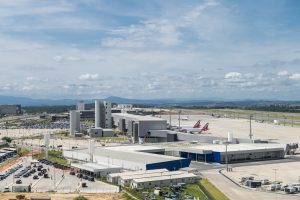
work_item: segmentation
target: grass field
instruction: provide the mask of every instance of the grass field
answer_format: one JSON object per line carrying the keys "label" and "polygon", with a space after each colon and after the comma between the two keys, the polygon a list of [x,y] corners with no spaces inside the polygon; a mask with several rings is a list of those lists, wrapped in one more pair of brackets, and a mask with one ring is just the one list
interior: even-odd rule
{"label": "grass field", "polygon": [[[67,160],[62,156],[62,152],[57,150],[53,150],[49,151],[47,160],[52,161],[50,162],[55,162],[59,164],[67,164]],[[33,157],[33,158],[38,160],[39,159],[44,159],[45,157],[45,152],[43,152],[34,156]]]}
{"label": "grass field", "polygon": [[197,182],[197,183],[200,187],[211,200],[229,200],[229,198],[224,195],[219,189],[214,186],[211,182],[206,179],[202,179]]}

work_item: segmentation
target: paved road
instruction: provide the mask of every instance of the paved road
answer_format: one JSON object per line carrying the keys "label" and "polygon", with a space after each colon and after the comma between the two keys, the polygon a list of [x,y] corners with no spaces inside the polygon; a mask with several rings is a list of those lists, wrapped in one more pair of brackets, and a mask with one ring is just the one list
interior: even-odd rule
{"label": "paved road", "polygon": [[222,175],[220,174],[218,170],[208,170],[203,172],[202,173],[206,179],[207,178],[217,187],[229,198],[232,200],[285,200],[299,200],[299,196],[281,194],[277,194],[269,192],[262,192],[244,188],[237,185]]}

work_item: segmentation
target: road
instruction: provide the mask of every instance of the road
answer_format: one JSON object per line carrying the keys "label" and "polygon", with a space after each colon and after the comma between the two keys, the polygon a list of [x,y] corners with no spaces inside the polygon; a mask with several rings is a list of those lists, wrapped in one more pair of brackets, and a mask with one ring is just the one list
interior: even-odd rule
{"label": "road", "polygon": [[299,196],[280,194],[268,192],[262,192],[244,188],[237,185],[219,173],[219,170],[208,170],[203,172],[202,171],[203,176],[208,179],[219,189],[230,199],[233,200],[286,200],[299,200]]}

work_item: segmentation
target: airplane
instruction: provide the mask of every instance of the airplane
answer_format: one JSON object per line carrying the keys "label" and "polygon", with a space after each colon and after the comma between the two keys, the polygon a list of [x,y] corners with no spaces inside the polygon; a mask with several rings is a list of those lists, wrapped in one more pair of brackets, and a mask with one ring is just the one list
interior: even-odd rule
{"label": "airplane", "polygon": [[200,131],[199,133],[205,132],[209,130],[209,123],[206,123]]}
{"label": "airplane", "polygon": [[194,126],[184,125],[183,125],[179,127],[177,127],[181,130],[179,131],[188,132],[195,132],[199,131],[197,132],[201,131],[201,126],[200,122],[202,121],[198,120],[195,124]]}

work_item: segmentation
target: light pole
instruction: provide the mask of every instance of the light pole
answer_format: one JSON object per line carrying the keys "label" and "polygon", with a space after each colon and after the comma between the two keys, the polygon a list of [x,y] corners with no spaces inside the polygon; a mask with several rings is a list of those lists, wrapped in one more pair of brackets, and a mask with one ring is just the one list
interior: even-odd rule
{"label": "light pole", "polygon": [[250,131],[249,136],[252,141],[253,134],[252,133],[252,122],[253,114],[250,114]]}
{"label": "light pole", "polygon": [[222,143],[225,144],[225,157],[226,169],[227,173],[229,171],[228,164],[228,144],[229,146],[230,142],[226,141]]}
{"label": "light pole", "polygon": [[170,129],[172,126],[172,122],[171,124],[172,118],[171,119],[172,109],[170,109],[169,117]]}
{"label": "light pole", "polygon": [[178,114],[179,112],[179,119],[178,117],[179,123],[179,129],[180,127],[181,116],[181,112],[183,111],[179,110]]}
{"label": "light pole", "polygon": [[275,185],[277,181],[277,170],[279,169],[273,169],[274,171]]}

